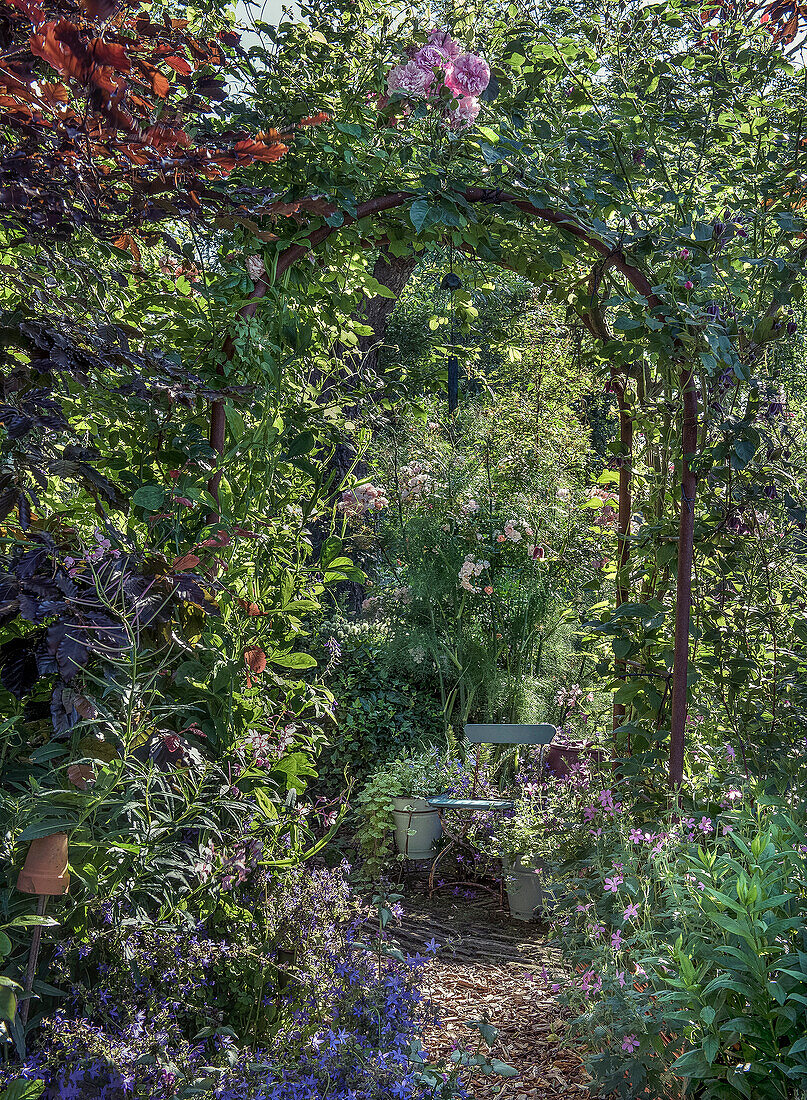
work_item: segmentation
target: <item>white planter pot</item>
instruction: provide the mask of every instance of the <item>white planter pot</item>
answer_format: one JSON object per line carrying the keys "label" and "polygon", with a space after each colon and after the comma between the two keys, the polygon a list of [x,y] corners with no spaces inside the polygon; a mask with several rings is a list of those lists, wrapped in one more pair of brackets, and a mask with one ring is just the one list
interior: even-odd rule
{"label": "white planter pot", "polygon": [[406,797],[395,797],[393,801],[392,813],[395,823],[395,842],[397,850],[410,860],[429,859],[434,857],[436,843],[442,834],[442,827],[438,811],[429,805],[424,798]]}
{"label": "white planter pot", "polygon": [[554,885],[546,877],[546,865],[526,862],[519,858],[512,860],[505,858],[503,862],[504,881],[511,917],[517,920],[528,921],[539,917],[546,908],[551,906],[555,899]]}

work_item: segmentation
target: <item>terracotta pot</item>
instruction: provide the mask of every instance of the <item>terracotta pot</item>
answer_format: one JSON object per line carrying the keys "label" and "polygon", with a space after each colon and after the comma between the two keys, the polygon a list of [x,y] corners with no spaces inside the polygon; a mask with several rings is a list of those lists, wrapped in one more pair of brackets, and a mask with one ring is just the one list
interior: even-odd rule
{"label": "terracotta pot", "polygon": [[70,878],[67,868],[68,860],[68,839],[66,833],[56,833],[51,835],[33,840],[27,854],[24,866],[18,877],[17,889],[22,892],[39,895],[62,895],[68,891]]}
{"label": "terracotta pot", "polygon": [[575,745],[550,745],[544,756],[544,766],[546,770],[551,772],[559,779],[567,778],[571,773],[573,768],[583,760],[588,760],[592,762],[602,763],[605,758],[604,751],[596,749],[589,743],[580,743]]}

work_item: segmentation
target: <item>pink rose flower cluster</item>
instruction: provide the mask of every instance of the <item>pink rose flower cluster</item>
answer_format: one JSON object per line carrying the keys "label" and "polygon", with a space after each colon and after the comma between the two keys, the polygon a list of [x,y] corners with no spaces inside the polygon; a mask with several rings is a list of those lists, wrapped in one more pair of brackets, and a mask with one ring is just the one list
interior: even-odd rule
{"label": "pink rose flower cluster", "polygon": [[459,45],[446,30],[433,29],[429,34],[427,43],[415,52],[411,59],[394,67],[388,75],[387,86],[389,94],[400,93],[411,99],[426,99],[436,96],[442,86],[448,88],[454,97],[448,108],[446,122],[455,129],[466,128],[474,122],[480,111],[481,105],[478,97],[484,92],[490,82],[490,69],[488,63],[476,53],[462,52]]}
{"label": "pink rose flower cluster", "polygon": [[520,542],[524,537],[529,538],[534,537],[534,531],[530,525],[524,521],[508,520],[505,524],[503,533],[497,535],[496,540],[499,544],[509,541],[516,543]]}
{"label": "pink rose flower cluster", "polygon": [[591,502],[590,507],[595,508],[601,503],[602,511],[593,517],[593,523],[603,527],[616,523],[618,511],[618,497],[613,493],[599,486],[595,486],[587,490],[586,495]]}
{"label": "pink rose flower cluster", "polygon": [[399,483],[399,494],[402,501],[414,500],[432,492],[435,484],[430,472],[430,468],[427,463],[413,462],[400,468],[398,477]]}
{"label": "pink rose flower cluster", "polygon": [[477,594],[481,593],[483,589],[473,583],[473,578],[478,578],[484,570],[489,568],[490,563],[484,560],[475,558],[473,554],[468,554],[465,559],[460,569],[459,574],[460,586],[465,590]]}
{"label": "pink rose flower cluster", "polygon": [[347,515],[358,516],[368,512],[379,511],[388,506],[389,502],[384,490],[371,484],[367,484],[344,492],[340,501],[337,505],[337,510]]}
{"label": "pink rose flower cluster", "polygon": [[556,706],[564,708],[572,708],[576,706],[583,694],[582,689],[579,684],[574,684],[567,688],[560,688],[556,694],[555,701]]}

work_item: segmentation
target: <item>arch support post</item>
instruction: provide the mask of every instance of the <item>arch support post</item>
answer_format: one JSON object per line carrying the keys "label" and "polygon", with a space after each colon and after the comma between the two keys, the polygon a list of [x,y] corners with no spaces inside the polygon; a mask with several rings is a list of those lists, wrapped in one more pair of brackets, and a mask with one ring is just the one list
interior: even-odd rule
{"label": "arch support post", "polygon": [[[629,400],[627,376],[621,379],[612,370],[612,386],[617,398],[619,413],[620,452],[618,502],[617,558],[616,579],[616,606],[620,606],[628,600],[629,590],[628,570],[630,555],[629,537],[632,508],[632,475],[634,422]],[[626,712],[625,704],[614,702],[612,714],[612,731],[624,723]],[[627,671],[626,658],[616,660],[615,670],[617,679],[625,680]],[[615,736],[613,742],[613,754],[618,755]]]}
{"label": "arch support post", "polygon": [[686,724],[688,705],[689,636],[691,619],[695,510],[697,482],[691,465],[697,451],[698,400],[692,366],[681,368],[680,381],[682,404],[682,462],[675,617],[674,659],[673,665],[669,771],[669,786],[675,792],[683,785]]}

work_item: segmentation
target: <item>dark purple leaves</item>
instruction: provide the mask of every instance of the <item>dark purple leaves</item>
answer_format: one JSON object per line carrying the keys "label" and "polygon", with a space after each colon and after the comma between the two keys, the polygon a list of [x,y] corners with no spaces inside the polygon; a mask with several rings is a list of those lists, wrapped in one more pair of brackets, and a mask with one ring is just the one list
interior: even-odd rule
{"label": "dark purple leaves", "polygon": [[33,640],[26,638],[14,638],[0,646],[0,683],[20,701],[35,686],[39,676]]}

